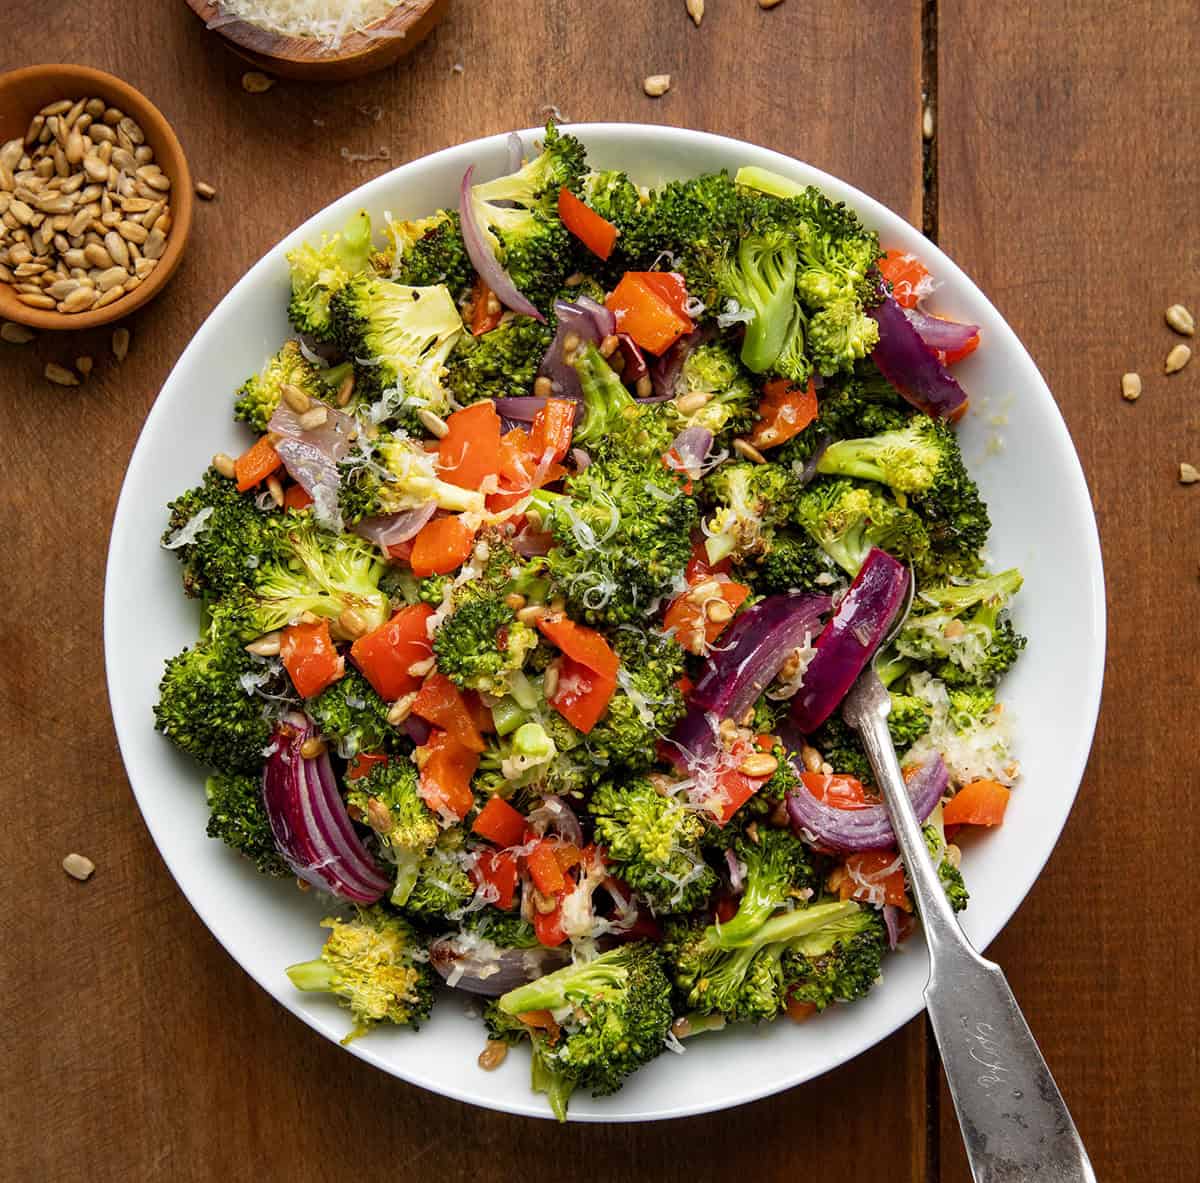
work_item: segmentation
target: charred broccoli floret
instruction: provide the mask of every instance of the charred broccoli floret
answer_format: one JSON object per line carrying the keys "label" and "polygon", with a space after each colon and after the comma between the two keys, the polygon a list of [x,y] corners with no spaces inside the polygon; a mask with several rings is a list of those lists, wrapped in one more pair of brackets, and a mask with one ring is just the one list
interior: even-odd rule
{"label": "charred broccoli floret", "polygon": [[553,336],[551,328],[528,317],[509,317],[494,329],[478,337],[463,335],[448,358],[445,385],[457,402],[465,406],[486,398],[523,397],[529,395],[538,371]]}
{"label": "charred broccoli floret", "polygon": [[336,745],[340,755],[348,759],[361,752],[392,751],[398,746],[400,733],[387,721],[388,705],[357,670],[348,667],[343,676],[305,704],[306,711],[313,720],[322,736]]}
{"label": "charred broccoli floret", "polygon": [[292,873],[277,847],[263,801],[261,776],[242,774],[218,774],[207,778],[205,789],[210,815],[207,827],[207,836],[220,840],[252,862],[260,873],[281,878]]}
{"label": "charred broccoli floret", "polygon": [[267,432],[269,421],[279,405],[285,385],[295,387],[311,399],[333,404],[341,383],[354,371],[352,365],[347,363],[324,369],[312,363],[305,357],[298,340],[291,339],[269,360],[261,371],[247,380],[237,391],[234,412],[234,418],[245,423],[258,434]]}
{"label": "charred broccoli floret", "polygon": [[330,313],[330,302],[333,296],[356,275],[368,269],[372,249],[370,217],[361,210],[354,215],[342,230],[331,237],[323,236],[320,246],[305,243],[288,252],[292,292],[288,312],[290,322],[300,332],[326,342],[333,341],[333,328]]}

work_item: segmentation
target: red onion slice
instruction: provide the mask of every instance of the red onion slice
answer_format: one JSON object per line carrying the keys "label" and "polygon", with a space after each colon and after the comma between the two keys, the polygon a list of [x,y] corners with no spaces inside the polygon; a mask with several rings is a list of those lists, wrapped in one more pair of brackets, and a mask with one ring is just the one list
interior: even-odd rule
{"label": "red onion slice", "polygon": [[966,393],[938,358],[936,353],[923,340],[892,296],[888,295],[869,312],[879,325],[879,340],[871,355],[872,359],[889,382],[914,406],[932,416],[950,417],[967,402]]}
{"label": "red onion slice", "polygon": [[[788,793],[787,808],[793,829],[798,835],[834,851],[843,853],[894,848],[896,839],[886,806],[881,804],[847,810],[839,809],[818,799],[802,786]],[[948,774],[941,756],[935,756],[914,774],[906,785],[917,819],[923,823],[930,815],[948,788]]]}
{"label": "red onion slice", "polygon": [[712,326],[707,326],[677,340],[652,366],[650,372],[655,393],[654,401],[663,401],[675,397],[678,392],[678,385],[683,366],[692,351],[713,336]]}
{"label": "red onion slice", "polygon": [[340,461],[352,450],[358,425],[354,417],[332,407],[326,407],[326,418],[320,426],[312,429],[305,429],[301,426],[299,415],[281,401],[268,423],[268,430],[281,436],[297,439],[315,448],[334,462]]}
{"label": "red onion slice", "polygon": [[927,314],[919,309],[904,309],[904,314],[926,345],[935,350],[949,353],[964,348],[979,332],[979,326],[956,322]]}
{"label": "red onion slice", "polygon": [[554,834],[566,841],[582,847],[584,843],[582,827],[577,816],[572,808],[562,797],[555,795],[547,795],[542,800],[542,804],[528,813],[527,820],[539,834]]}
{"label": "red onion slice", "polygon": [[293,712],[280,723],[272,739],[262,779],[263,800],[276,844],[290,867],[300,879],[344,899],[366,904],[376,902],[391,885],[357,836],[337,787],[327,752],[309,760],[301,755],[302,744],[316,732],[308,718]]}
{"label": "red onion slice", "polygon": [[537,946],[529,948],[498,947],[484,937],[469,933],[461,933],[439,938],[430,945],[430,961],[437,973],[453,988],[485,997],[496,997],[565,965],[570,959],[570,946],[551,948]]}
{"label": "red onion slice", "polygon": [[[647,363],[641,350],[628,333],[621,332],[616,334],[618,341],[617,352],[621,353],[624,363],[620,372],[622,381],[628,385],[633,385],[648,374]],[[655,394],[638,400],[645,402],[661,401]]]}
{"label": "red onion slice", "polygon": [[881,908],[887,934],[889,949],[894,951],[898,945],[900,937],[900,909],[894,905],[886,904]]}
{"label": "red onion slice", "polygon": [[568,335],[586,343],[598,344],[615,330],[615,318],[609,310],[588,297],[582,295],[576,302],[556,301],[554,307],[557,324],[556,335],[548,348],[537,373],[550,379],[555,396],[580,401],[582,397],[582,390],[577,370],[564,360],[564,346]]}
{"label": "red onion slice", "polygon": [[519,424],[531,424],[540,410],[546,405],[547,399],[542,397],[528,396],[502,397],[493,400],[497,412],[503,419]]}
{"label": "red onion slice", "polygon": [[502,303],[515,312],[530,316],[544,324],[545,316],[519,291],[506,271],[495,257],[476,216],[471,190],[471,184],[475,166],[471,165],[465,172],[461,182],[459,207],[461,228],[467,253],[477,273]]}
{"label": "red onion slice", "polygon": [[833,713],[881,643],[906,594],[910,577],[906,568],[886,552],[873,547],[835,613],[815,643],[816,651],[806,670],[800,688],[793,699],[792,718],[802,732],[810,734]]}
{"label": "red onion slice", "polygon": [[665,458],[667,465],[685,473],[694,480],[699,479],[703,472],[705,462],[714,441],[714,434],[706,428],[695,426],[684,429],[676,436]]}
{"label": "red onion slice", "polygon": [[353,527],[353,532],[374,543],[382,550],[386,551],[388,547],[401,544],[414,538],[433,516],[436,511],[436,504],[432,501],[420,507],[406,510],[389,515],[365,518]]}

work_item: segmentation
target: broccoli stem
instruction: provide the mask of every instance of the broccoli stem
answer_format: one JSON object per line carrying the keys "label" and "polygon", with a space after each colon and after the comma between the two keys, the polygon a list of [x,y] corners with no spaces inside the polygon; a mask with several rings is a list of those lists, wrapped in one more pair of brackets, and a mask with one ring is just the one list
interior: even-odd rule
{"label": "broccoli stem", "polygon": [[724,940],[724,930],[713,926],[708,930],[714,943],[726,948],[761,947],[771,944],[785,943],[810,933],[859,911],[859,905],[850,900],[797,909],[772,918],[737,940]]}
{"label": "broccoli stem", "polygon": [[292,983],[300,990],[312,992],[332,992],[338,983],[338,977],[334,968],[322,959],[318,958],[313,960],[288,967],[286,971]]}
{"label": "broccoli stem", "polygon": [[505,696],[491,708],[492,717],[497,734],[502,737],[509,735],[520,727],[527,719],[527,712],[517,703],[513,697]]}

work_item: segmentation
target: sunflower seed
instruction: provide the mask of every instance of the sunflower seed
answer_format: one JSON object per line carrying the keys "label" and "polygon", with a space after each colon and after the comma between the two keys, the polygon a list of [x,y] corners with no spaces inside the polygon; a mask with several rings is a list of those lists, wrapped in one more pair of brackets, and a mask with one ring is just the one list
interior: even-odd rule
{"label": "sunflower seed", "polygon": [[165,237],[162,231],[156,226],[149,235],[141,253],[147,258],[157,260],[162,256],[165,248]]}
{"label": "sunflower seed", "polygon": [[134,145],[141,145],[145,143],[145,138],[144,133],[140,125],[127,116],[118,122],[118,132],[124,132]]}
{"label": "sunflower seed", "polygon": [[126,241],[114,230],[105,235],[104,245],[115,265],[127,271],[130,264],[129,252]]}
{"label": "sunflower seed", "polygon": [[96,285],[101,293],[106,293],[124,282],[129,273],[122,266],[114,266],[101,272],[96,278]]}
{"label": "sunflower seed", "polygon": [[85,377],[89,375],[92,371],[94,364],[93,358],[87,355],[83,355],[75,359],[75,366],[78,372]]}
{"label": "sunflower seed", "polygon": [[84,144],[83,137],[77,130],[72,129],[68,136],[65,151],[67,161],[71,164],[78,164],[84,157]]}
{"label": "sunflower seed", "polygon": [[653,97],[659,97],[667,93],[671,85],[671,76],[667,74],[658,74],[645,77],[643,83],[643,89],[646,95]]}
{"label": "sunflower seed", "polygon": [[78,376],[71,370],[55,362],[50,362],[45,365],[44,375],[49,381],[62,386],[76,386],[80,384]]}
{"label": "sunflower seed", "polygon": [[93,286],[81,284],[58,305],[58,311],[66,313],[74,313],[83,311],[90,308],[96,303],[97,293]]}
{"label": "sunflower seed", "polygon": [[1178,344],[1170,350],[1165,361],[1164,368],[1166,374],[1176,373],[1184,368],[1189,362],[1191,358],[1191,350],[1187,345]]}
{"label": "sunflower seed", "polygon": [[65,872],[73,878],[80,881],[85,881],[89,879],[96,869],[92,860],[80,854],[72,852],[65,856],[61,864]]}
{"label": "sunflower seed", "polygon": [[40,110],[39,114],[47,118],[51,117],[55,117],[70,110],[72,106],[72,101],[63,99],[53,102],[45,106]]}
{"label": "sunflower seed", "polygon": [[97,310],[107,307],[126,294],[126,287],[122,284],[112,288],[100,295],[93,305],[93,308]]}
{"label": "sunflower seed", "polygon": [[1175,304],[1166,309],[1165,318],[1171,328],[1182,335],[1189,336],[1195,335],[1195,320],[1189,310],[1182,304]]}
{"label": "sunflower seed", "polygon": [[1186,462],[1181,462],[1179,466],[1179,482],[1183,484],[1192,484],[1200,481],[1200,470],[1191,464]]}
{"label": "sunflower seed", "polygon": [[704,0],[686,0],[686,9],[695,26],[699,27],[703,19],[705,8]]}
{"label": "sunflower seed", "polygon": [[35,336],[34,332],[26,326],[10,322],[4,322],[0,327],[0,339],[11,344],[26,344],[33,340]]}
{"label": "sunflower seed", "polygon": [[29,307],[47,310],[54,309],[56,303],[53,299],[42,294],[38,291],[34,292],[23,291],[18,289],[16,293],[17,300]]}
{"label": "sunflower seed", "polygon": [[80,286],[78,280],[68,279],[61,279],[49,286],[46,290],[47,294],[51,296],[57,301],[64,301]]}
{"label": "sunflower seed", "polygon": [[96,145],[106,144],[111,145],[115,142],[115,135],[110,127],[102,123],[92,125],[89,129],[88,134],[88,138]]}
{"label": "sunflower seed", "polygon": [[140,280],[145,280],[157,265],[157,260],[145,258],[137,259],[134,268],[134,276]]}
{"label": "sunflower seed", "polygon": [[1132,402],[1140,398],[1142,391],[1142,382],[1139,374],[1135,372],[1127,372],[1121,378],[1121,392],[1124,399]]}
{"label": "sunflower seed", "polygon": [[118,327],[113,333],[111,342],[113,355],[118,362],[123,362],[127,356],[131,340],[130,329],[123,327]]}
{"label": "sunflower seed", "polygon": [[196,183],[195,190],[198,196],[204,200],[209,201],[213,200],[216,195],[216,191],[214,187],[206,182],[201,181]]}
{"label": "sunflower seed", "polygon": [[269,91],[275,84],[275,79],[263,73],[256,71],[245,72],[242,78],[241,83],[244,90],[252,94],[260,94]]}
{"label": "sunflower seed", "polygon": [[33,118],[25,135],[23,144],[27,147],[31,147],[37,142],[45,123],[45,117],[39,113]]}

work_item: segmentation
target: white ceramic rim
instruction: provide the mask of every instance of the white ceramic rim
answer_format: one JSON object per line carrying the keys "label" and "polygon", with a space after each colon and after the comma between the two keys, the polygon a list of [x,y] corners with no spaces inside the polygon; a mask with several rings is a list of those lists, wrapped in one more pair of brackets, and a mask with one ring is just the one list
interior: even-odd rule
{"label": "white ceramic rim", "polygon": [[[1039,426],[1055,434],[1050,443],[1067,469],[1066,519],[1084,531],[1078,540],[1087,570],[1081,579],[1082,602],[1077,605],[1091,646],[1073,677],[1078,709],[1073,720],[1075,748],[1070,757],[1070,788],[1043,819],[1043,840],[1011,878],[1011,894],[981,927],[967,911],[964,926],[979,949],[986,948],[1027,895],[1057,842],[1083,776],[1099,710],[1105,655],[1106,617],[1103,573],[1098,533],[1083,471],[1066,427],[1049,390],[1024,346],[986,297],[947,255],[887,207],[841,180],[777,152],[711,133],[636,124],[599,123],[571,125],[569,130],[610,158],[625,150],[672,162],[723,155],[812,183],[856,209],[866,223],[880,229],[887,244],[916,252],[940,280],[965,290],[971,318],[983,325],[990,350],[1003,350],[1010,365],[1020,371],[1027,396],[1045,402],[1050,412]],[[135,797],[167,867],[205,925],[229,949],[227,918],[207,907],[198,873],[170,851],[168,820],[146,808],[147,793],[137,771],[137,748],[151,729],[151,720],[123,700],[113,672],[120,663],[123,562],[143,544],[127,533],[127,502],[138,495],[139,473],[146,467],[148,443],[166,412],[175,381],[208,348],[207,329],[268,271],[280,267],[282,249],[342,224],[356,206],[382,210],[408,177],[432,168],[453,166],[456,176],[477,159],[503,160],[505,133],[449,148],[410,162],[364,184],[311,217],[261,258],[215,307],[182,354],[149,413],[131,457],[114,518],[106,576],[104,623],[106,669],[116,734]],[[714,1091],[710,1100],[672,1106],[669,1082],[651,1104],[629,1109],[618,1102],[630,1089],[600,1102],[573,1098],[570,1120],[602,1122],[663,1120],[729,1108],[793,1087],[854,1058],[901,1027],[924,1008],[919,990],[909,988],[901,1001],[889,996],[885,1021],[851,1026],[832,1061],[800,1064],[785,1076]],[[411,1083],[468,1103],[524,1116],[551,1117],[544,1100],[524,1091],[524,1078],[500,1097],[469,1087],[451,1086],[380,1053],[391,1041],[359,1039],[347,1049],[364,1060]],[[312,1012],[308,997],[287,988],[285,976],[253,970],[235,958],[275,1000],[334,1042],[346,1031],[344,1011]],[[519,133],[527,144],[542,131],[534,127]]]}

